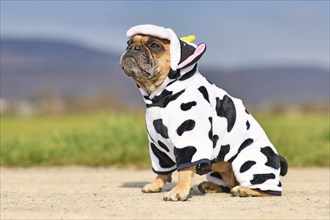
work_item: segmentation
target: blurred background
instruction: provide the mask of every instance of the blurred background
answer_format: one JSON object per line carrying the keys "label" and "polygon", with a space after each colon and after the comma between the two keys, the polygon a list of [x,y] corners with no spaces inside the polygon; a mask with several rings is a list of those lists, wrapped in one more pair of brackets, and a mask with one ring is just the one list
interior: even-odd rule
{"label": "blurred background", "polygon": [[[120,70],[119,59],[126,46],[126,30],[135,25],[149,23],[171,28],[180,36],[191,34],[196,36],[195,43],[206,42],[207,51],[199,63],[200,70],[208,79],[234,96],[240,97],[261,122],[274,141],[295,165],[329,165],[329,1],[78,1],[29,1],[1,0],[1,79],[0,83],[1,143],[1,166],[58,165],[78,164],[87,165],[104,165],[132,163],[141,166],[148,166],[148,152],[143,118],[144,106],[141,96],[132,80],[126,77]],[[295,156],[296,152],[305,152],[306,148],[312,150],[315,155],[308,154],[304,160]]]}

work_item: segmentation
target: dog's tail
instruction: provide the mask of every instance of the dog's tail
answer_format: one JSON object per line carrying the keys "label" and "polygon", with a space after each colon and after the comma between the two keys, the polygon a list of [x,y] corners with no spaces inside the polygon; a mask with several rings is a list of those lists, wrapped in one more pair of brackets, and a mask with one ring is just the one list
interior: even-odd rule
{"label": "dog's tail", "polygon": [[285,158],[280,155],[279,154],[280,164],[280,174],[281,176],[285,176],[287,174],[288,168],[288,163]]}

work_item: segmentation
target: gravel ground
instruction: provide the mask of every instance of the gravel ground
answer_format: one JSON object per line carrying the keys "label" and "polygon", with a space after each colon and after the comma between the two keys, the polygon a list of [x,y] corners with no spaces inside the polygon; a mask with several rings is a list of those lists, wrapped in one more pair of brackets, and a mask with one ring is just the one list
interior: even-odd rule
{"label": "gravel ground", "polygon": [[[204,194],[199,193],[196,186],[192,192],[192,197],[186,202],[166,202],[162,201],[165,192],[144,195],[141,191],[142,186],[154,178],[154,174],[149,170],[101,168],[69,167],[67,168],[1,168],[1,219],[326,219],[330,219],[329,194],[329,168],[291,168],[286,176],[282,178],[284,192],[282,197],[259,198],[255,197],[245,198],[237,198],[225,193],[215,194]],[[195,181],[196,185],[204,180],[204,176],[196,176]],[[174,183],[170,183],[165,187],[164,191],[170,190]],[[176,181],[176,173],[173,180]]]}

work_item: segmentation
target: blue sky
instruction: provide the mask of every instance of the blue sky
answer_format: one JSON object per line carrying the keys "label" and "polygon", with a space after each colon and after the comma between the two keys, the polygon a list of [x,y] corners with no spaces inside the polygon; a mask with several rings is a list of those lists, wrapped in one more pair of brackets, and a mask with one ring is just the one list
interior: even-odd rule
{"label": "blue sky", "polygon": [[306,64],[329,68],[329,1],[99,1],[95,0],[85,1],[29,1],[1,0],[1,37],[42,38],[47,38],[68,40],[99,49],[122,52],[126,45],[126,38],[125,33],[128,28],[138,24],[149,23],[172,28],[178,35],[195,34],[197,38],[195,43],[204,42],[209,46],[202,60],[203,64],[226,68],[236,68],[248,66],[259,66],[291,64],[296,65]]}

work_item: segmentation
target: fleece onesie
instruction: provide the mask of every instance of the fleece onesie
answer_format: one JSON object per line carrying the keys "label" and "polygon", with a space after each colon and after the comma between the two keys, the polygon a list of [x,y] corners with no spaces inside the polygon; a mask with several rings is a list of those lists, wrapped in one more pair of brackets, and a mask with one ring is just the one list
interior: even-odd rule
{"label": "fleece onesie", "polygon": [[[137,34],[146,34],[169,40],[170,46],[171,71],[166,79],[155,91],[149,94],[139,87],[146,105],[146,121],[153,172],[160,174],[168,174],[196,164],[197,170],[214,163],[222,161],[231,163],[236,178],[241,186],[264,191],[274,195],[281,195],[282,189],[279,177],[280,171],[280,157],[260,125],[246,109],[241,100],[230,96],[227,92],[213,84],[200,74],[196,63],[207,49],[205,44],[198,45],[180,40],[174,32],[170,29],[152,25],[139,25],[128,30],[127,36],[131,37]],[[215,172],[210,172],[206,175],[208,180],[225,188],[226,186],[220,174]]]}

